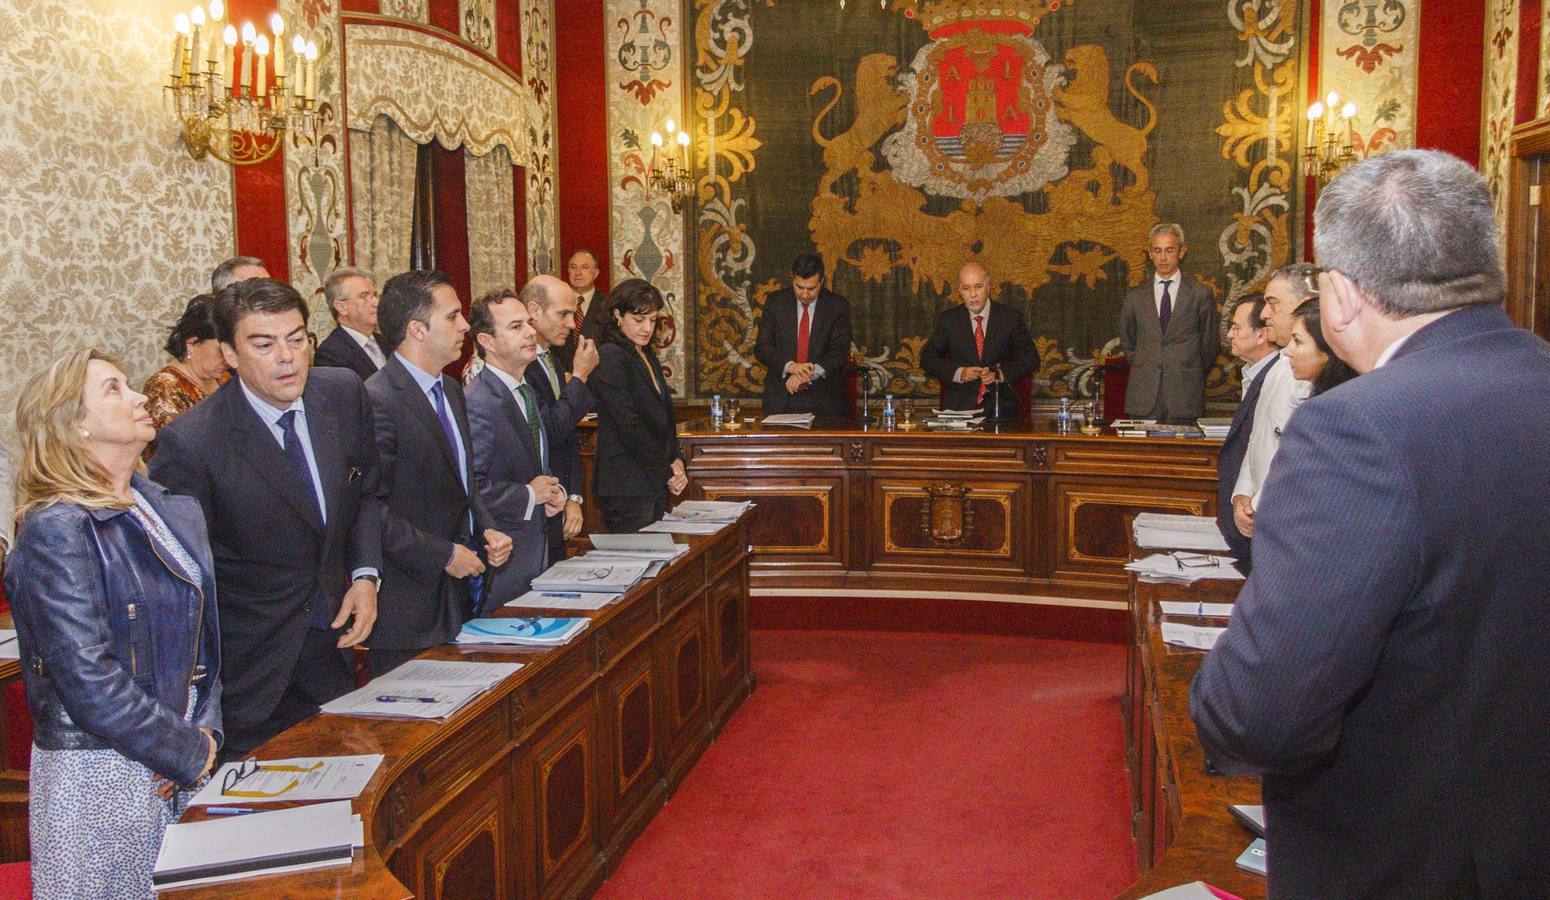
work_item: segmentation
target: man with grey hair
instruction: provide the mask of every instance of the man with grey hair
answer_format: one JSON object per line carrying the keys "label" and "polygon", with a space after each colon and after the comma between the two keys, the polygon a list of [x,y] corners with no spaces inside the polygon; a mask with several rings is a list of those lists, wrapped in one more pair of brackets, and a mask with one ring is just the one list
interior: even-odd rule
{"label": "man with grey hair", "polygon": [[377,332],[377,310],[380,298],[369,273],[356,267],[341,267],[330,274],[323,285],[325,301],[338,326],[318,345],[314,366],[350,368],[364,381],[386,365],[387,357]]}
{"label": "man with grey hair", "polygon": [[1263,774],[1270,894],[1289,897],[1550,897],[1550,754],[1544,745],[1550,710],[1550,618],[1544,592],[1550,580],[1550,441],[1550,344],[1514,326],[1500,306],[1505,292],[1491,198],[1479,172],[1443,152],[1392,151],[1355,164],[1321,192],[1314,218],[1322,328],[1335,352],[1362,376],[1306,401],[1291,418],[1257,513],[1253,572],[1238,598],[1228,629],[1206,658],[1192,686],[1191,711],[1208,758],[1226,774]]}
{"label": "man with grey hair", "polygon": [[[1312,383],[1296,379],[1286,358],[1279,353],[1267,373],[1256,403],[1252,429],[1242,462],[1234,476],[1231,503],[1231,516],[1237,531],[1245,538],[1252,538],[1254,513],[1261,489],[1280,444],[1281,435],[1294,410],[1311,393]],[[1317,292],[1318,266],[1306,263],[1293,263],[1272,271],[1264,292],[1264,323],[1269,341],[1279,349],[1290,343],[1294,309]],[[1252,545],[1246,543],[1235,547],[1235,555],[1245,562]]]}
{"label": "man with grey hair", "polygon": [[1181,225],[1159,222],[1149,232],[1149,254],[1155,273],[1146,283],[1132,289],[1121,303],[1120,341],[1130,365],[1125,407],[1127,416],[1152,419],[1160,422],[1193,420],[1204,412],[1204,378],[1216,358],[1221,342],[1219,315],[1211,290],[1201,283],[1184,277],[1179,266],[1188,251]]}
{"label": "man with grey hair", "polygon": [[216,266],[211,275],[211,292],[217,294],[232,283],[253,278],[266,278],[270,276],[262,260],[249,256],[235,256],[224,261]]}

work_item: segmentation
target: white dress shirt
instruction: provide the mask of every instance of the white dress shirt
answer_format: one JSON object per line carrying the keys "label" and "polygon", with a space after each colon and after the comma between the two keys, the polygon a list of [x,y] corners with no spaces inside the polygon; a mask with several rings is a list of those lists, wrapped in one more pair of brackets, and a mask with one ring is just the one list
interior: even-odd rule
{"label": "white dress shirt", "polygon": [[[318,506],[323,522],[327,524],[327,508],[319,471],[313,450],[303,398],[299,397],[284,409],[278,409],[257,397],[239,377],[239,385],[247,401],[284,451],[284,430],[278,421],[285,413],[292,410],[296,412],[293,425],[308,465]],[[378,578],[379,572],[375,567],[363,567],[352,572],[352,581],[364,577]]]}
{"label": "white dress shirt", "polygon": [[1382,367],[1387,364],[1402,347],[1413,335],[1413,333],[1404,336],[1388,346],[1380,355],[1373,366],[1374,370]]}
{"label": "white dress shirt", "polygon": [[1259,373],[1267,367],[1274,364],[1279,356],[1279,352],[1272,352],[1253,363],[1245,364],[1241,370],[1241,389],[1240,398],[1246,395],[1252,383]]}
{"label": "white dress shirt", "polygon": [[[486,366],[512,393],[520,416],[526,421],[526,411],[518,388],[526,383],[516,378],[495,365]],[[526,488],[528,495],[528,505],[524,513],[524,520],[532,519],[537,505],[536,494],[530,483]],[[540,458],[542,467],[546,472],[548,467],[545,463],[548,455],[547,438],[540,422],[539,434],[540,438]],[[537,399],[535,395],[533,399],[536,408]]]}
{"label": "white dress shirt", "polygon": [[1272,357],[1275,361],[1265,377],[1255,409],[1255,416],[1248,447],[1235,484],[1233,496],[1250,496],[1252,505],[1257,508],[1259,495],[1279,446],[1282,432],[1297,406],[1308,397],[1312,387],[1311,382],[1299,381],[1292,374],[1290,362],[1279,352]]}

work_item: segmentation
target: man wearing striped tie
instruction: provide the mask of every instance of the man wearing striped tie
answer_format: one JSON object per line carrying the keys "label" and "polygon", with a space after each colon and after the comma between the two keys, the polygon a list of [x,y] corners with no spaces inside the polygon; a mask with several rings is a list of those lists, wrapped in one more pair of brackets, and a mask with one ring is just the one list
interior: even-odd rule
{"label": "man wearing striped tie", "polygon": [[[961,304],[950,307],[939,315],[933,332],[921,350],[921,369],[941,383],[944,408],[959,410],[982,409],[989,415],[998,407],[1004,418],[1016,414],[1016,399],[1010,386],[1037,370],[1040,361],[1021,312],[1012,306],[991,300],[991,279],[984,265],[972,260],[959,269],[958,287]],[[999,405],[992,392],[1000,391]]]}
{"label": "man wearing striped tie", "polygon": [[845,298],[823,287],[825,271],[822,258],[814,253],[803,253],[792,264],[792,287],[769,294],[760,323],[754,354],[765,367],[764,413],[811,413],[824,417],[848,417],[844,370],[849,358],[851,338],[849,304]]}

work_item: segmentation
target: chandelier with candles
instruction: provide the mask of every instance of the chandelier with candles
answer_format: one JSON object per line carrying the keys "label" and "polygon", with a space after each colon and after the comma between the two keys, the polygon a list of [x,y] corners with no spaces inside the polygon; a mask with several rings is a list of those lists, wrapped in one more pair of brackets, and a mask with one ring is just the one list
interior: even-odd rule
{"label": "chandelier with candles", "polygon": [[197,6],[175,17],[170,81],[165,87],[169,105],[181,126],[184,145],[196,160],[210,155],[231,165],[253,165],[273,157],[288,130],[315,146],[317,133],[317,44],[293,34],[288,55],[285,44],[286,23],[277,11],[269,16],[270,35],[259,33],[252,23],[223,22],[226,16],[224,0],[209,0],[208,6]]}

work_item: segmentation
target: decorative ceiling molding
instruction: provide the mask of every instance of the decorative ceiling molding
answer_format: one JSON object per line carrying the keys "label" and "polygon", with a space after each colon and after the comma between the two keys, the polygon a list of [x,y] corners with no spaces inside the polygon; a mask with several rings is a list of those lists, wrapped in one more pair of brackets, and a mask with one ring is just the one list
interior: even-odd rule
{"label": "decorative ceiling molding", "polygon": [[435,140],[448,151],[463,146],[474,156],[486,155],[496,146],[506,146],[515,165],[530,166],[536,161],[534,134],[545,130],[546,115],[532,90],[502,67],[454,43],[420,31],[388,25],[348,22],[345,27],[347,128],[364,132],[378,116],[386,116],[419,144]]}

